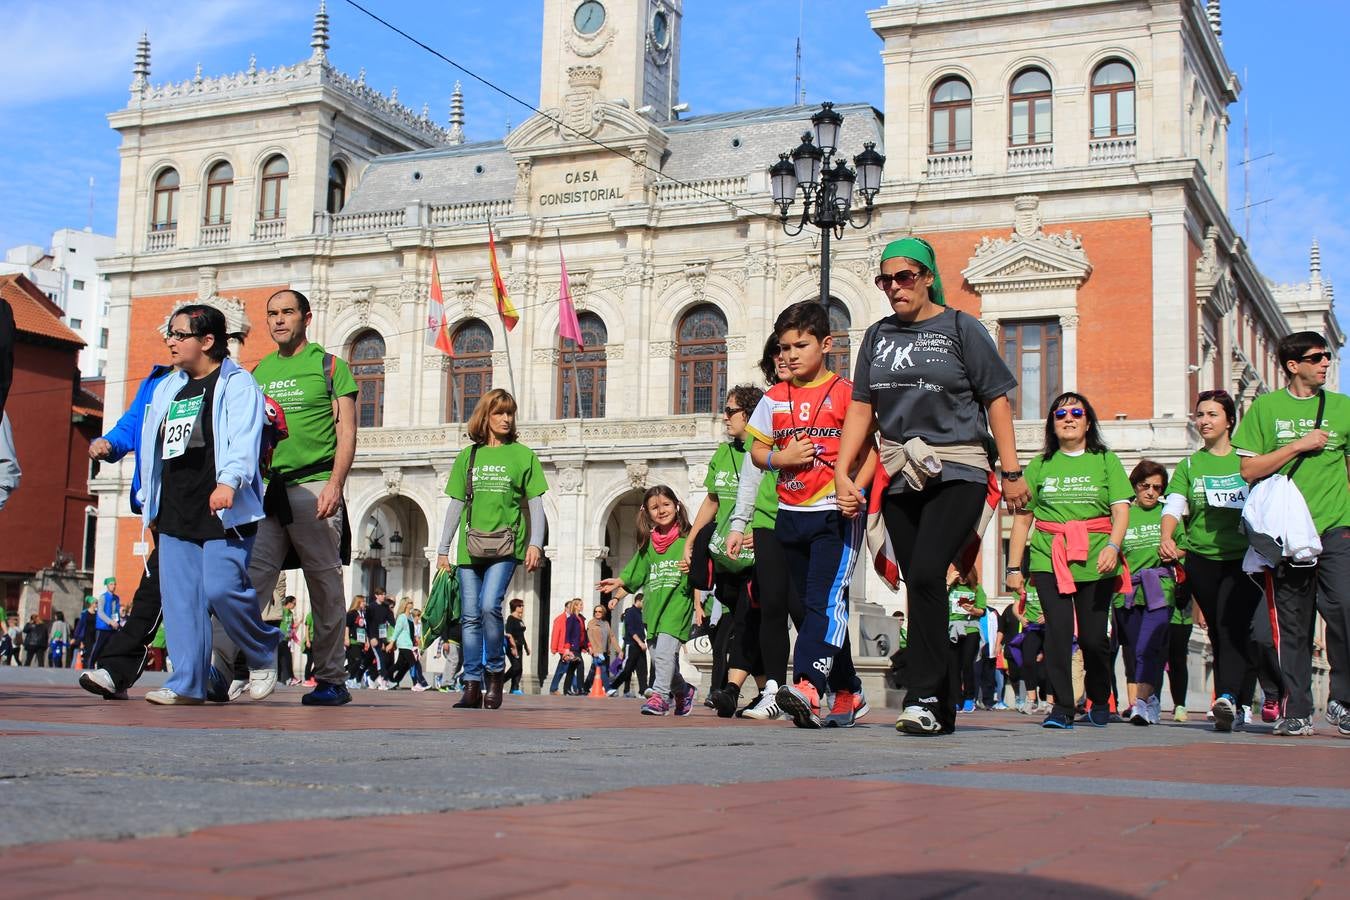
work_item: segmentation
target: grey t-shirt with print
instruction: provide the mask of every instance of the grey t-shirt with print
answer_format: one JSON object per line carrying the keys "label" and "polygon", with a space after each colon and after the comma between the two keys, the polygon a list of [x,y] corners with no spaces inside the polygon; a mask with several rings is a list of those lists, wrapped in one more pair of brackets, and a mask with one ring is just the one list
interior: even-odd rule
{"label": "grey t-shirt with print", "polygon": [[[979,441],[987,443],[989,433],[984,403],[1013,391],[1018,383],[986,330],[976,318],[949,308],[936,316],[918,323],[905,323],[893,314],[871,325],[864,335],[855,365],[853,399],[872,404],[883,437],[898,443],[917,437],[935,446]],[[974,467],[945,462],[940,481],[984,481],[987,473]],[[893,481],[891,491],[904,490],[903,479]]]}

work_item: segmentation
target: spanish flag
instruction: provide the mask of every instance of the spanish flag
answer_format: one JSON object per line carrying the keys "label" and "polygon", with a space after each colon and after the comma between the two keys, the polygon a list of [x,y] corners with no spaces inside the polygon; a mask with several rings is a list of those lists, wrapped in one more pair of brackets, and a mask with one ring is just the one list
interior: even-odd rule
{"label": "spanish flag", "polygon": [[510,299],[501,275],[495,248],[495,241],[490,222],[489,224],[489,240],[490,262],[492,274],[494,294],[498,311],[504,327],[508,332],[513,329],[519,320],[519,314]]}

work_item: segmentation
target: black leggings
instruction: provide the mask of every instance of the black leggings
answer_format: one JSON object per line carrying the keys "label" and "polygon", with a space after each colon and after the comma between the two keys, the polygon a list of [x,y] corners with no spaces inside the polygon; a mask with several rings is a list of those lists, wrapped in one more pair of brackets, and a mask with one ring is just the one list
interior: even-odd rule
{"label": "black leggings", "polygon": [[946,578],[947,570],[974,531],[986,496],[986,485],[981,482],[941,482],[920,492],[908,491],[886,496],[882,513],[907,589],[909,613],[905,706],[927,704],[945,730],[955,727],[953,687],[955,662],[948,631],[950,606]]}
{"label": "black leggings", "polygon": [[389,677],[389,681],[396,686],[400,683],[402,679],[411,669],[415,663],[414,650],[401,648],[396,651],[396,660],[394,664],[392,673]]}
{"label": "black leggings", "polygon": [[802,605],[793,588],[786,556],[773,528],[756,528],[753,532],[755,556],[755,582],[759,604],[759,648],[763,674],[781,686],[787,684],[787,668],[789,652],[788,622],[799,628],[803,617]]}
{"label": "black leggings", "polygon": [[1185,706],[1188,689],[1188,675],[1189,643],[1193,629],[1193,624],[1177,624],[1173,623],[1169,625],[1168,638],[1167,673],[1173,706]]}
{"label": "black leggings", "polygon": [[1086,696],[1094,706],[1106,707],[1110,693],[1110,644],[1106,627],[1118,578],[1104,578],[1096,581],[1075,583],[1075,594],[1061,596],[1054,573],[1034,572],[1032,576],[1045,614],[1045,650],[1048,690],[1054,697],[1055,712],[1072,718],[1077,708],[1072,676],[1072,650],[1076,622],[1078,646],[1083,655]]}
{"label": "black leggings", "polygon": [[1252,620],[1262,597],[1261,587],[1242,571],[1242,560],[1215,560],[1190,553],[1185,562],[1185,572],[1194,598],[1204,616],[1213,650],[1214,664],[1214,691],[1216,696],[1227,694],[1235,698],[1241,694],[1244,675],[1256,665],[1252,642]]}
{"label": "black leggings", "polygon": [[1022,663],[1019,669],[1021,679],[1028,692],[1038,692],[1041,683],[1040,674],[1043,664],[1037,662],[1037,657],[1041,654],[1044,644],[1044,630],[1039,628],[1024,630],[1021,646]]}
{"label": "black leggings", "polygon": [[349,678],[360,683],[365,666],[365,655],[363,645],[359,644],[348,644],[346,650],[346,656],[347,670]]}
{"label": "black leggings", "polygon": [[738,669],[761,675],[762,663],[758,626],[751,637],[747,624],[751,604],[750,600],[752,571],[747,570],[739,573],[717,573],[715,577],[716,599],[729,609],[719,620],[712,635],[713,651],[713,662],[710,680],[711,690],[717,690],[724,686],[728,669]]}
{"label": "black leggings", "polygon": [[976,680],[976,661],[980,645],[980,632],[964,632],[957,641],[951,644],[952,650],[956,658],[956,670],[960,682],[953,685],[953,693],[963,701],[975,701],[978,696],[978,688]]}

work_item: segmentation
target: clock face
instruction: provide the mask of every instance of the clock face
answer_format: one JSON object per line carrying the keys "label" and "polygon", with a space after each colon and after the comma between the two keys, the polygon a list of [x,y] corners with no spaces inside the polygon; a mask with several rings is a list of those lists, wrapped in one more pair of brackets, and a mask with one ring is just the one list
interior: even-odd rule
{"label": "clock face", "polygon": [[597,0],[587,0],[578,6],[574,15],[574,27],[581,34],[587,35],[595,33],[603,26],[606,16],[606,11],[602,3]]}
{"label": "clock face", "polygon": [[652,38],[656,47],[663,50],[669,46],[670,38],[670,25],[668,15],[663,11],[656,11],[652,21]]}

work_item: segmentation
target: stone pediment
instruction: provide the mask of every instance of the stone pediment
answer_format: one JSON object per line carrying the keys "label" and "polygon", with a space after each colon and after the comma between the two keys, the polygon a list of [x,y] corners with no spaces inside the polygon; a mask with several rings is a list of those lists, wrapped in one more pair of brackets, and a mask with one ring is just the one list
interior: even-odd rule
{"label": "stone pediment", "polygon": [[1006,238],[983,238],[962,273],[968,283],[979,293],[1056,288],[1077,288],[1090,274],[1092,267],[1083,248],[1081,237],[1068,230],[1054,235],[1043,232],[1035,197],[1019,197],[1016,201],[1016,223],[1014,233]]}
{"label": "stone pediment", "polygon": [[629,150],[640,148],[647,149],[652,158],[659,159],[668,142],[667,136],[651,121],[620,104],[599,100],[588,102],[583,98],[571,98],[575,100],[568,108],[553,108],[531,117],[509,135],[505,142],[506,148],[515,158],[570,154],[586,151],[603,153],[607,152],[592,141]]}

